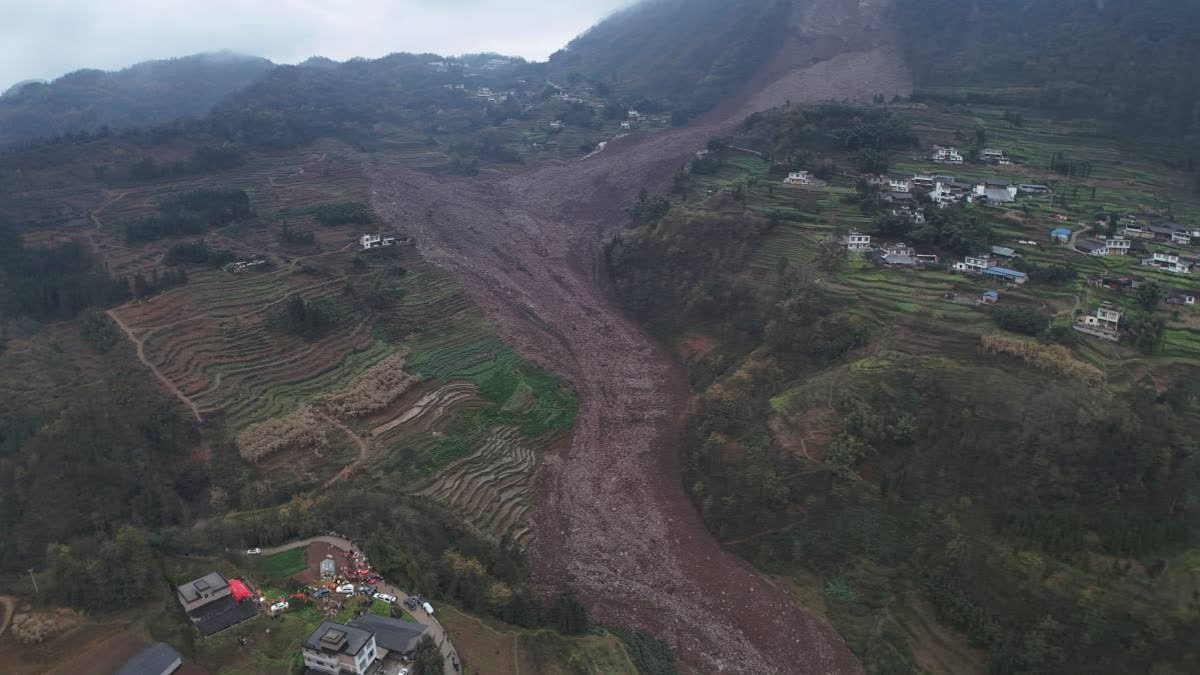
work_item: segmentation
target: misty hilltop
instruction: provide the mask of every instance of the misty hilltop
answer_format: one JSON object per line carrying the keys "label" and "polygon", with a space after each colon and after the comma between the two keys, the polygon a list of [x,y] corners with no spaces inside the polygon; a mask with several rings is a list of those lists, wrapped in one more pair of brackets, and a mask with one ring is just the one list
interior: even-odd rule
{"label": "misty hilltop", "polygon": [[0,97],[0,143],[25,141],[45,137],[96,131],[105,126],[113,129],[159,125],[184,117],[203,116],[221,98],[254,82],[275,67],[271,60],[224,51],[140,63],[124,69],[110,72],[92,69],[77,70],[51,82],[27,81],[13,86]]}

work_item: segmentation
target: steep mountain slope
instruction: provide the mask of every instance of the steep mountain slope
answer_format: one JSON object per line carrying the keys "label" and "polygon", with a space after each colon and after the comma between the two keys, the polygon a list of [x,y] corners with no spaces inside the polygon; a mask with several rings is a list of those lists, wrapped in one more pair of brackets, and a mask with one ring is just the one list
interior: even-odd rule
{"label": "steep mountain slope", "polygon": [[1200,22],[1200,4],[1168,0],[896,0],[898,16],[906,41],[906,51],[920,87],[1016,88],[1010,95],[1048,110],[1068,115],[1103,116],[1122,123],[1127,130],[1195,134],[1200,128],[1195,109],[1200,99],[1200,77],[1193,66],[1200,52],[1193,35]]}
{"label": "steep mountain slope", "polygon": [[225,52],[165,60],[144,62],[119,71],[79,70],[47,83],[31,83],[12,88],[0,98],[0,143],[26,141],[55,135],[96,131],[105,126],[114,129],[163,124],[181,117],[204,115],[222,97],[249,84],[275,67],[266,59]]}

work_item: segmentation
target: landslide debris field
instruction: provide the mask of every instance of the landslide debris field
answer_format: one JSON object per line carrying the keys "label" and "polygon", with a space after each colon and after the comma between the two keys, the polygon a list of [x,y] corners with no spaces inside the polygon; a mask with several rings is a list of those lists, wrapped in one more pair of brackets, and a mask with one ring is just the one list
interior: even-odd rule
{"label": "landslide debris field", "polygon": [[[755,88],[693,126],[648,137],[637,135],[616,140],[594,157],[505,177],[445,180],[378,159],[369,172],[373,206],[386,219],[412,230],[425,257],[453,272],[499,328],[500,335],[519,352],[571,381],[581,403],[569,450],[543,464],[535,496],[531,558],[538,581],[547,586],[566,583],[579,592],[597,619],[645,627],[672,644],[686,665],[702,671],[781,672],[855,672],[859,666],[838,635],[826,622],[799,606],[787,591],[723,550],[705,528],[682,489],[678,450],[687,392],[683,374],[667,353],[613,305],[599,263],[603,239],[626,224],[625,208],[640,188],[659,186],[724,126],[740,121],[744,101],[771,87],[770,101],[784,91],[797,101],[861,95],[856,68],[842,71],[817,64],[822,85],[810,95],[787,84],[806,81],[805,68],[751,84]],[[894,72],[880,37],[865,51],[847,54],[876,72]],[[887,81],[889,96],[908,87],[906,78]]]}

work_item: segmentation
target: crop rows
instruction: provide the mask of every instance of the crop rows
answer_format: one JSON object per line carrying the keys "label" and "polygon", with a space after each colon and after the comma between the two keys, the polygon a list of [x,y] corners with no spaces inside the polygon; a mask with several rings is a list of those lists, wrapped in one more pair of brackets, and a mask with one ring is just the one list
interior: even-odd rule
{"label": "crop rows", "polygon": [[418,424],[424,428],[428,428],[444,417],[455,405],[478,398],[478,389],[470,382],[452,382],[442,386],[435,390],[424,395],[402,413],[391,420],[374,428],[371,436],[384,439],[399,432],[401,428],[411,424]]}
{"label": "crop rows", "polygon": [[506,534],[513,534],[519,544],[524,544],[529,534],[526,520],[537,458],[535,452],[524,445],[517,430],[511,427],[502,427],[495,430],[474,454],[442,471],[420,494],[431,497],[451,510],[484,534],[498,540]]}

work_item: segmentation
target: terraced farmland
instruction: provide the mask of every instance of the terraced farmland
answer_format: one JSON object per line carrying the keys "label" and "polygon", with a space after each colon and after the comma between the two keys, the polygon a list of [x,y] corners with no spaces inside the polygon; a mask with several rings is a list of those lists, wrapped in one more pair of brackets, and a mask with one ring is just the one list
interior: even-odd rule
{"label": "terraced farmland", "polygon": [[419,493],[437,501],[484,535],[496,539],[509,535],[519,544],[525,545],[531,535],[527,517],[538,455],[526,444],[515,427],[500,427],[493,430],[487,439],[475,453],[447,468]]}

